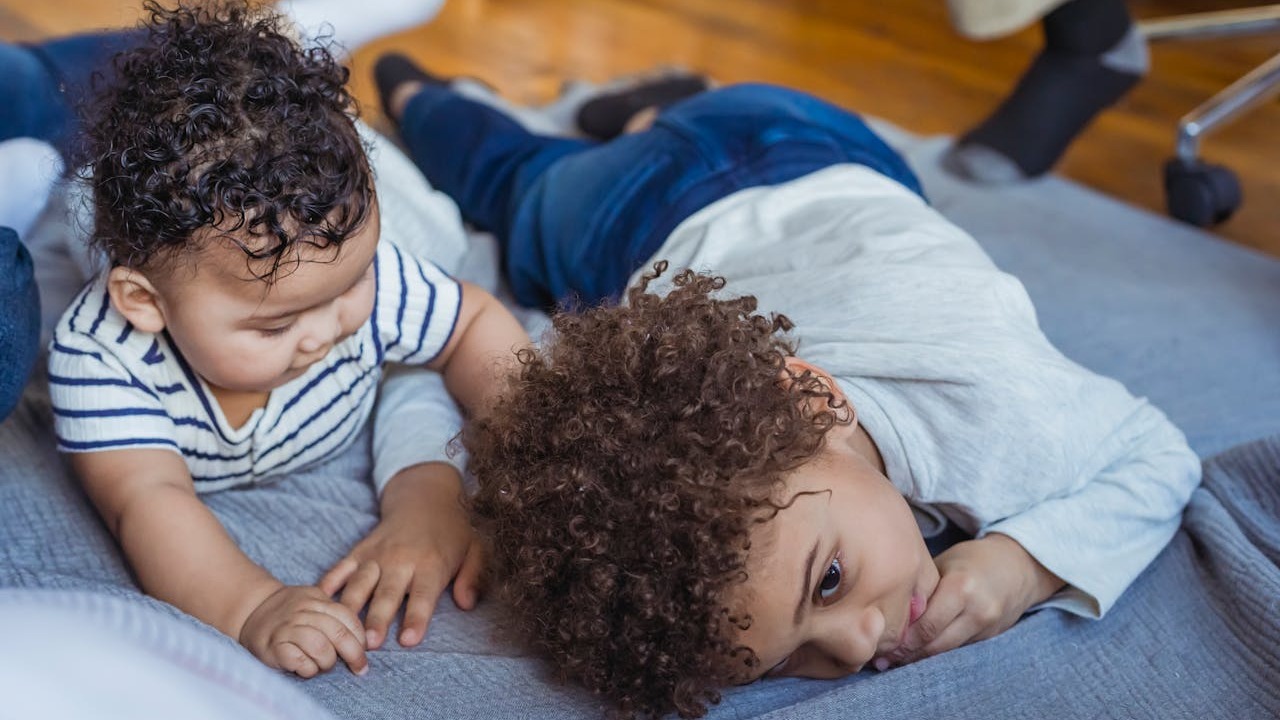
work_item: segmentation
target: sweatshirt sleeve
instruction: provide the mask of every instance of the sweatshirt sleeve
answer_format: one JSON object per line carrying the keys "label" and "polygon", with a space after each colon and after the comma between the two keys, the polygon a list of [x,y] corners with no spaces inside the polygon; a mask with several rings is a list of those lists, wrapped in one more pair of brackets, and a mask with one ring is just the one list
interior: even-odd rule
{"label": "sweatshirt sleeve", "polygon": [[1179,526],[1183,509],[1200,480],[1201,464],[1180,431],[1156,408],[1144,402],[1109,436],[1100,452],[1114,451],[1117,457],[1087,482],[1069,494],[1048,498],[1024,511],[982,528],[978,536],[998,531],[1015,539],[1039,562],[1066,582],[1068,587],[1040,606],[1058,608],[1087,617],[1100,618],[1173,537]]}
{"label": "sweatshirt sleeve", "polygon": [[465,457],[460,452],[450,452],[450,442],[461,430],[462,415],[447,390],[441,374],[422,368],[402,366],[387,368],[375,410],[373,433],[373,479],[379,496],[398,472],[416,464],[439,461],[453,465],[461,473],[465,466]]}

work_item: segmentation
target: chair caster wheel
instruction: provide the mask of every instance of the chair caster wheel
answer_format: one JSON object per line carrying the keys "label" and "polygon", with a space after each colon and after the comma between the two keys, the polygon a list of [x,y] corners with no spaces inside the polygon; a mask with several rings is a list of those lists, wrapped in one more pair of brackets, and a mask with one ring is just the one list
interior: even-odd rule
{"label": "chair caster wheel", "polygon": [[1199,227],[1207,227],[1225,221],[1238,209],[1242,201],[1242,192],[1236,175],[1228,168],[1195,160],[1189,161],[1174,157],[1164,165],[1164,180],[1168,213],[1177,219]]}

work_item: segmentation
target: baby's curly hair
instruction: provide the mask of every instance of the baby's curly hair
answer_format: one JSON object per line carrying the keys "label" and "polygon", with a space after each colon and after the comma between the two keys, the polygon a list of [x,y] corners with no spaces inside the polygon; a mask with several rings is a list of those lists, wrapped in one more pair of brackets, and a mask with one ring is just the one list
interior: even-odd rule
{"label": "baby's curly hair", "polygon": [[287,251],[299,242],[335,248],[367,220],[373,200],[371,174],[363,144],[355,128],[356,105],[345,87],[348,73],[323,45],[305,49],[290,37],[291,30],[283,16],[252,7],[243,0],[222,0],[167,9],[152,1],[145,3],[145,42],[115,56],[115,80],[87,107],[84,146],[85,177],[92,190],[95,221],[94,241],[115,265],[137,267],[195,250],[194,234],[202,228],[214,228],[238,243],[250,260],[268,262],[263,278],[274,275]]}
{"label": "baby's curly hair", "polygon": [[718,298],[724,279],[688,271],[678,273],[668,294],[651,293],[647,286],[667,269],[662,262],[626,295],[626,304],[558,314],[543,349],[520,351],[521,369],[490,416],[469,423],[462,435],[479,488],[471,503],[473,517],[491,555],[491,573],[500,595],[510,606],[509,629],[550,659],[561,679],[573,679],[610,700],[621,716],[701,715],[720,698],[718,690],[759,665],[758,657],[735,639],[752,619],[732,614],[728,594],[746,579],[752,529],[782,508],[775,493],[784,475],[820,452],[828,429],[849,421],[844,407],[816,374],[792,371],[785,361],[795,350],[781,334],[792,327],[786,316],[757,314],[755,297]]}

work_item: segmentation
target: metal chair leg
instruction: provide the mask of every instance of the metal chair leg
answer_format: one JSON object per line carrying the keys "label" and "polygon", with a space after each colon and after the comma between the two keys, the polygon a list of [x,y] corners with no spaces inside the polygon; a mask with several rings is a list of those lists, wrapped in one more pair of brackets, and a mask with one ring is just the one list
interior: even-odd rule
{"label": "metal chair leg", "polygon": [[1247,74],[1183,117],[1179,124],[1176,151],[1179,158],[1191,161],[1197,156],[1201,139],[1253,107],[1280,93],[1280,53]]}
{"label": "metal chair leg", "polygon": [[[1276,55],[1238,80],[1180,119],[1175,146],[1177,154],[1167,162],[1164,169],[1164,182],[1168,212],[1176,218],[1198,226],[1207,226],[1222,222],[1231,216],[1243,201],[1239,180],[1229,168],[1201,161],[1198,156],[1202,139],[1250,109],[1280,93],[1280,55]],[[1280,30],[1280,3],[1259,7],[1149,20],[1138,23],[1139,31],[1147,41],[1220,37]]]}
{"label": "metal chair leg", "polygon": [[1139,21],[1138,26],[1139,32],[1149,41],[1186,38],[1199,39],[1242,34],[1253,34],[1280,29],[1280,4],[1252,8],[1203,13]]}

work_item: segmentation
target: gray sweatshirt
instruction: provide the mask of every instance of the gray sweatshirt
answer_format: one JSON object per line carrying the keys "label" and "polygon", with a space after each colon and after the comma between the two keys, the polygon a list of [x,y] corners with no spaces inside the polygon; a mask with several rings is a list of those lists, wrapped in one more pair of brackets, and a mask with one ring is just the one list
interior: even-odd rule
{"label": "gray sweatshirt", "polygon": [[1119,382],[1094,374],[1063,356],[1041,333],[1032,304],[1019,280],[999,270],[973,239],[899,184],[862,166],[841,164],[782,185],[743,190],[717,202],[681,223],[654,257],[726,277],[728,295],[755,294],[763,312],[781,312],[796,322],[797,355],[834,375],[883,456],[888,477],[912,505],[978,536],[997,531],[1015,538],[1034,557],[1069,586],[1045,604],[1099,618],[1170,540],[1200,475],[1200,463],[1181,434],[1156,407],[1130,394]]}

